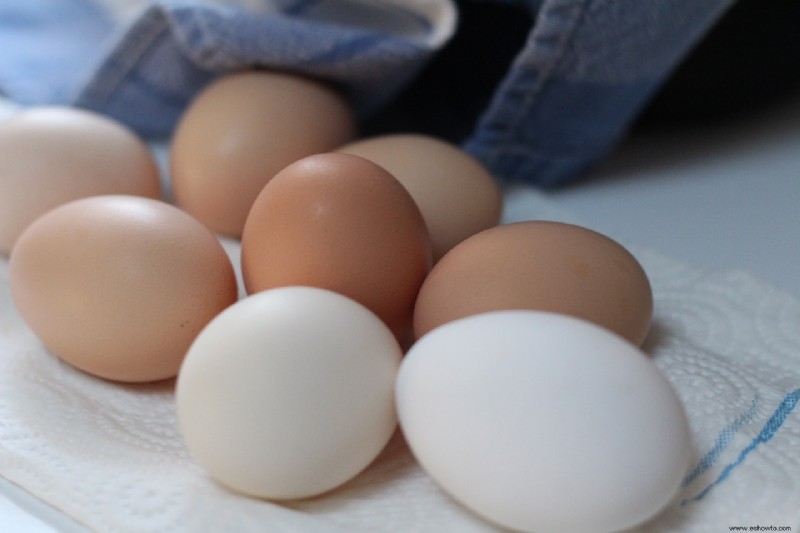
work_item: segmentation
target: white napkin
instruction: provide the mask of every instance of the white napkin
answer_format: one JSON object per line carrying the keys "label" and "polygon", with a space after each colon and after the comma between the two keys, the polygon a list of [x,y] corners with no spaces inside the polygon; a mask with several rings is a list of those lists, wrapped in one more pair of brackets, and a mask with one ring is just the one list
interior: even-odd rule
{"label": "white napkin", "polygon": [[[6,260],[0,260],[0,474],[95,531],[134,532],[281,532],[478,532],[496,530],[448,498],[419,468],[398,433],[371,467],[342,487],[324,496],[280,505],[240,496],[220,487],[188,456],[177,430],[172,383],[126,386],[98,380],[74,369],[47,353],[15,312],[9,291]],[[800,388],[800,301],[739,271],[704,272],[646,248],[624,242],[642,263],[651,279],[655,297],[655,319],[645,348],[673,385],[688,411],[697,458],[674,505],[637,531],[693,533],[727,531],[733,526],[789,527],[800,531]],[[530,189],[509,190],[505,221],[541,218],[581,222],[553,207],[543,195]],[[226,241],[229,252],[235,257],[238,244]]]}

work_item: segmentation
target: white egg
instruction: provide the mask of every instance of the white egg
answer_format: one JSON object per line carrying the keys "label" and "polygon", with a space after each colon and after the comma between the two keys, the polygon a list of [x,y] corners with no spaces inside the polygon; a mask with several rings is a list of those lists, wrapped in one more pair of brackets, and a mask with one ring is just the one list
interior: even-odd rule
{"label": "white egg", "polygon": [[636,347],[600,326],[575,318],[544,311],[494,311],[450,322],[427,333],[408,352],[399,370],[396,395],[400,425],[418,462],[445,492],[489,521],[513,529],[540,533],[611,532],[629,528],[656,515],[674,499],[692,456],[689,428],[681,402],[653,362]]}
{"label": "white egg", "polygon": [[190,348],[179,373],[176,389],[177,419],[188,450],[213,478],[238,492],[266,499],[293,499],[316,495],[342,484],[363,470],[385,446],[397,426],[394,404],[394,384],[402,353],[393,334],[377,317],[360,304],[331,291],[308,287],[285,287],[266,291],[244,298],[224,311],[204,328]]}

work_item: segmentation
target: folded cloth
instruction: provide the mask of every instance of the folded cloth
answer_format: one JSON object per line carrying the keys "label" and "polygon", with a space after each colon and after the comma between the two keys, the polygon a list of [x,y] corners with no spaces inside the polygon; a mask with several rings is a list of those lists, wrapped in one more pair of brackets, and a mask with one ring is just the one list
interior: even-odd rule
{"label": "folded cloth", "polygon": [[[141,385],[120,385],[94,378],[63,363],[45,350],[14,310],[8,285],[7,261],[0,259],[0,474],[95,531],[189,533],[201,531],[262,532],[487,532],[498,531],[449,499],[418,466],[399,432],[372,465],[345,485],[320,497],[279,504],[236,495],[216,484],[188,454],[178,432],[172,382]],[[644,348],[674,387],[688,414],[696,457],[672,506],[636,531],[642,533],[705,533],[755,525],[800,529],[800,301],[744,273],[733,271],[703,271],[652,250],[626,243],[645,268],[654,287],[655,307],[654,325]],[[558,210],[538,191],[527,187],[509,190],[505,222],[535,218],[581,222],[571,215]],[[225,239],[224,244],[232,257],[238,257],[239,244]]]}
{"label": "folded cloth", "polygon": [[[214,77],[232,70],[253,67],[287,69],[330,81],[342,89],[363,117],[392,103],[393,98],[450,39],[456,29],[457,7],[451,0],[181,0],[137,1],[105,0],[0,0],[0,93],[26,104],[71,103],[114,116],[148,136],[167,136],[192,96]],[[463,144],[500,179],[552,185],[576,179],[613,148],[656,89],[728,7],[732,0],[667,0],[659,2],[632,0],[497,0],[495,4],[515,5],[530,13],[530,35],[504,75],[494,81],[497,89]],[[492,48],[503,27],[488,27],[475,37],[483,49]],[[453,90],[470,92],[474,88],[462,85]]]}
{"label": "folded cloth", "polygon": [[536,22],[524,47],[516,57],[510,70],[498,86],[495,96],[478,123],[474,134],[466,143],[466,148],[481,159],[502,178],[551,186],[578,178],[617,144],[641,110],[673,70],[730,5],[729,0],[643,2],[639,0],[545,0],[531,3],[539,7]]}
{"label": "folded cloth", "polygon": [[107,4],[89,0],[42,0],[26,3],[0,1],[0,47],[8,52],[0,62],[0,91],[23,104],[63,103],[81,106],[113,116],[147,136],[167,135],[194,94],[216,76],[234,70],[253,67],[285,69],[323,79],[340,86],[361,114],[381,104],[409,80],[431,55],[452,33],[456,18],[455,6],[448,0],[384,1],[377,2],[276,0],[259,2],[159,1],[144,4],[132,17],[114,17]]}

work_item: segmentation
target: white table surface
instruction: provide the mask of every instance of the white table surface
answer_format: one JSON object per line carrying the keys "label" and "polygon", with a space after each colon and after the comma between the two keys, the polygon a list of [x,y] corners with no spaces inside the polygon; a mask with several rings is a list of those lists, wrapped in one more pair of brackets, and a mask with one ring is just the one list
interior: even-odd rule
{"label": "white table surface", "polygon": [[633,138],[596,170],[589,179],[548,195],[558,205],[577,214],[590,225],[614,238],[643,244],[704,269],[741,269],[800,297],[800,122],[800,102],[799,98],[760,113],[719,124]]}
{"label": "white table surface", "polygon": [[[574,215],[587,225],[623,242],[644,245],[703,269],[744,270],[800,298],[800,102],[799,98],[767,112],[722,124],[693,128],[670,133],[653,133],[637,135],[622,146],[586,179],[568,187],[545,193],[554,205]],[[40,533],[58,531],[84,533],[85,529],[16,486],[0,478],[0,523],[3,531]]]}

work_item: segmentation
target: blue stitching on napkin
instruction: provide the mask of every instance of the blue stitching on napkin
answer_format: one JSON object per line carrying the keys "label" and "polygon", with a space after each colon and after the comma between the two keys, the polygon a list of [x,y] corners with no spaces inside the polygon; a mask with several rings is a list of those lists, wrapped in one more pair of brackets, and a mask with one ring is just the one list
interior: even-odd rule
{"label": "blue stitching on napkin", "polygon": [[715,487],[729,477],[734,468],[743,463],[747,456],[761,444],[765,443],[771,439],[777,432],[800,401],[800,389],[796,389],[786,395],[771,417],[769,418],[760,432],[739,454],[736,460],[726,466],[715,480],[698,494],[690,499],[683,500],[680,505],[682,506],[690,502],[701,500]]}
{"label": "blue stitching on napkin", "polygon": [[713,447],[703,456],[696,466],[685,478],[682,484],[682,488],[687,486],[713,466],[721,454],[728,446],[731,442],[734,436],[741,428],[752,420],[757,408],[759,397],[756,395],[753,399],[750,407],[731,423],[723,429],[719,433]]}

